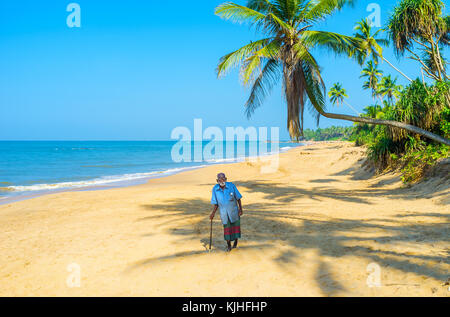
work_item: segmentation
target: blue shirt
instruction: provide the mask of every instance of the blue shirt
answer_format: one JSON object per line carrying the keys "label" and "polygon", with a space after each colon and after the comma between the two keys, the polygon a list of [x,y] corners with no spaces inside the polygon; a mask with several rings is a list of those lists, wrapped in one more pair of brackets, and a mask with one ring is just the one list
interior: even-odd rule
{"label": "blue shirt", "polygon": [[239,220],[237,200],[241,199],[242,196],[234,184],[230,182],[226,182],[223,190],[220,186],[221,185],[217,184],[213,187],[212,192],[211,204],[219,206],[219,210],[221,219],[223,224],[226,225],[228,222],[228,217],[232,223]]}

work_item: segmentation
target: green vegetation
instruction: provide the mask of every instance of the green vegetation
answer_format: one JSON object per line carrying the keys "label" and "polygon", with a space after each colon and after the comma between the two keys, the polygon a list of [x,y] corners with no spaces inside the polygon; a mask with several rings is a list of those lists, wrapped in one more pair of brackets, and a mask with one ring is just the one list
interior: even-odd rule
{"label": "green vegetation", "polygon": [[[437,144],[401,129],[390,128],[383,126],[371,127],[367,125],[359,125],[355,127],[354,136],[357,145],[364,144],[368,146],[368,156],[372,160],[379,170],[396,167],[402,169],[404,181],[411,182],[420,179],[428,167],[432,166],[438,159],[448,157],[450,147],[443,144]],[[450,111],[447,99],[450,89],[450,82],[438,82],[433,85],[424,84],[420,80],[416,80],[399,93],[399,100],[394,104],[390,101],[384,103],[384,107],[374,106],[366,108],[366,115],[391,120],[397,120],[417,126],[447,138],[450,137],[449,123],[450,119]]]}
{"label": "green vegetation", "polygon": [[[365,116],[385,120],[395,120],[416,126],[448,139],[450,135],[450,85],[446,70],[447,63],[441,55],[443,47],[449,45],[449,30],[448,17],[442,16],[444,4],[439,0],[402,0],[396,7],[388,23],[387,30],[390,38],[394,45],[394,49],[398,56],[408,53],[410,58],[420,63],[422,73],[435,82],[428,84],[418,79],[411,82],[409,86],[402,88],[389,76],[382,79],[379,85],[365,84],[366,88],[373,88],[373,95],[383,99],[383,106],[377,105],[370,106],[365,109]],[[438,144],[408,131],[384,126],[370,126],[366,124],[360,124],[355,127],[353,136],[357,144],[365,144],[368,148],[368,155],[378,169],[395,168],[401,168],[404,182],[413,182],[421,179],[425,171],[439,159],[449,157],[450,147],[444,144]],[[376,71],[369,65],[362,72],[363,76],[370,78]],[[414,44],[419,48],[414,50]]]}
{"label": "green vegetation", "polygon": [[354,132],[354,127],[346,127],[332,126],[327,128],[323,129],[318,128],[317,130],[305,129],[304,134],[305,140],[322,141],[329,140],[333,140],[348,141],[352,139]]}
{"label": "green vegetation", "polygon": [[[443,16],[444,5],[441,0],[402,0],[395,8],[393,13],[388,22],[388,31],[389,37],[393,43],[396,54],[401,57],[407,52],[413,60],[420,62],[422,69],[428,77],[437,81],[450,80],[445,71],[446,63],[442,57],[442,46],[449,46],[449,29],[448,16]],[[414,45],[419,46],[419,52],[414,51]]]}
{"label": "green vegetation", "polygon": [[[379,170],[401,168],[403,181],[407,183],[420,180],[428,168],[434,165],[439,159],[450,157],[450,147],[443,144],[438,144],[402,129],[379,125],[375,126],[364,124],[356,124],[351,127],[332,127],[324,129],[310,130],[305,130],[305,139],[318,141],[327,140],[342,140],[355,141],[355,145],[365,145],[368,149],[368,157]],[[416,79],[407,87],[401,91],[395,90],[400,99],[394,104],[392,98],[386,96],[382,106],[374,105],[366,107],[362,116],[384,120],[396,120],[417,126],[447,138],[450,138],[450,109],[447,99],[450,89],[450,82],[438,82],[433,85],[425,84]]]}
{"label": "green vegetation", "polygon": [[[450,79],[446,72],[448,63],[443,54],[443,50],[450,45],[450,17],[443,15],[444,3],[440,0],[402,0],[397,4],[385,28],[374,31],[368,20],[357,21],[353,37],[314,29],[323,21],[354,1],[336,0],[302,1],[296,0],[248,0],[246,7],[229,2],[217,6],[216,14],[222,18],[240,23],[246,23],[263,33],[264,37],[222,57],[217,68],[218,77],[224,75],[233,67],[239,67],[243,85],[251,87],[250,95],[245,105],[248,118],[260,106],[275,84],[282,81],[287,108],[287,128],[292,139],[329,140],[352,140],[358,145],[365,145],[368,149],[368,157],[379,170],[390,168],[401,168],[404,182],[412,182],[420,179],[426,170],[441,158],[448,157],[450,152]],[[363,68],[360,77],[365,79],[362,87],[371,91],[374,104],[366,106],[363,113],[356,116],[326,112],[326,88],[320,72],[321,68],[311,52],[319,48],[352,58]],[[311,105],[310,110],[318,122],[321,115],[328,118],[354,121],[354,127],[332,127],[314,131],[302,128],[305,104]],[[418,62],[418,73],[421,79],[412,80],[383,56],[383,47],[391,43],[399,59],[407,53],[409,58]],[[359,113],[344,100],[349,96],[341,83],[335,83],[328,93],[331,103],[336,106],[344,104]],[[378,70],[379,62],[385,62],[408,80],[408,86],[397,85],[397,78]],[[387,39],[380,37],[383,32],[387,32]]]}
{"label": "green vegetation", "polygon": [[[358,124],[351,127],[332,127],[324,129],[310,130],[305,130],[305,139],[318,141],[329,140],[342,140],[355,141],[355,145],[365,145],[368,149],[368,157],[378,170],[393,169],[400,169],[402,173],[402,178],[405,183],[414,182],[421,179],[427,170],[440,159],[450,157],[450,147],[443,144],[437,144],[426,138],[422,138],[417,134],[411,133],[405,130],[381,125],[374,126],[367,124]],[[399,121],[422,128],[447,138],[450,138],[450,109],[448,101],[448,96],[450,92],[450,82],[437,82],[433,85],[425,84],[418,79],[405,88],[393,85],[391,95],[398,96],[398,102],[388,94],[377,94],[383,102],[383,106],[377,104],[366,107],[362,116],[370,118]],[[339,89],[345,91],[340,85]]]}

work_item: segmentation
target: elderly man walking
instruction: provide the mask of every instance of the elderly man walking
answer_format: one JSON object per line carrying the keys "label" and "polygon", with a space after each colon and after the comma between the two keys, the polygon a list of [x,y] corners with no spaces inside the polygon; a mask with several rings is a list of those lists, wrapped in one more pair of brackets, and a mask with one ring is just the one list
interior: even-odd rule
{"label": "elderly man walking", "polygon": [[217,184],[213,187],[212,192],[211,204],[214,205],[213,210],[210,216],[211,221],[213,219],[218,208],[219,208],[220,215],[224,228],[224,238],[227,243],[227,251],[231,251],[231,241],[234,240],[233,248],[237,248],[238,240],[241,236],[240,225],[240,217],[243,213],[242,209],[241,200],[242,196],[234,184],[228,181],[224,173],[219,173],[217,176]]}

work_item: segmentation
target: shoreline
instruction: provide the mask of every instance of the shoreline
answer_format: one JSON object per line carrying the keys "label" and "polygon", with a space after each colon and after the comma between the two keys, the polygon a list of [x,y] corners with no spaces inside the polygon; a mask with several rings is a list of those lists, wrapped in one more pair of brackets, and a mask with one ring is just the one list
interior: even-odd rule
{"label": "shoreline", "polygon": [[[316,141],[306,141],[299,143],[295,142],[291,143],[296,145],[284,151],[280,151],[277,153],[270,152],[263,155],[259,155],[255,157],[239,157],[231,159],[223,159],[215,161],[203,161],[197,166],[188,166],[176,168],[171,168],[167,170],[150,172],[136,173],[139,174],[152,174],[141,177],[136,177],[135,179],[115,180],[101,184],[84,185],[73,187],[65,187],[52,189],[34,190],[24,191],[8,196],[0,196],[0,206],[47,195],[69,192],[105,190],[119,188],[124,188],[142,185],[147,183],[149,180],[166,177],[193,170],[204,168],[212,165],[229,164],[233,164],[248,161],[246,160],[259,159],[261,157],[269,157],[273,155],[280,155],[296,148],[308,145]],[[41,186],[45,185],[49,187],[65,183],[56,183],[54,184],[36,184],[31,186]],[[95,182],[98,178],[94,178],[82,182]],[[112,175],[108,177],[116,176],[117,177],[128,175],[127,173],[122,175]],[[70,183],[80,183],[83,181],[76,181]],[[18,185],[16,187],[24,187]]]}
{"label": "shoreline", "polygon": [[[261,173],[262,162],[246,162],[213,165],[151,180],[144,184],[130,187],[91,191],[63,192],[0,206],[0,296],[294,296],[449,296],[447,282],[450,263],[448,256],[448,220],[450,216],[450,181],[444,177],[433,177],[418,185],[404,187],[398,174],[391,173],[375,177],[363,166],[365,150],[346,142],[320,142],[290,150],[279,156],[279,169],[272,173]],[[213,220],[212,252],[208,253],[211,204],[211,191],[218,171],[225,173],[241,192],[244,214],[241,219],[242,237],[237,248],[229,253],[224,251],[223,226],[218,216]],[[67,282],[75,266],[80,269],[80,286],[74,288]],[[380,286],[368,285],[372,267],[379,268]]]}

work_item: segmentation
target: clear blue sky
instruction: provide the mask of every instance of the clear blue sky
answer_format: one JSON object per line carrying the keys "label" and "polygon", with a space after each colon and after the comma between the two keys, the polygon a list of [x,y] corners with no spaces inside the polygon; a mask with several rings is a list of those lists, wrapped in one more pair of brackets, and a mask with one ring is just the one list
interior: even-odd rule
{"label": "clear blue sky", "polygon": [[[288,139],[286,128],[286,107],[282,99],[281,86],[276,87],[272,95],[249,121],[244,115],[244,104],[249,92],[239,84],[237,72],[230,73],[226,78],[217,80],[215,70],[218,59],[225,54],[261,36],[246,27],[224,21],[213,14],[215,7],[224,1],[207,0],[193,1],[159,1],[147,0],[107,1],[103,0],[47,1],[0,1],[0,140],[168,140],[173,127],[180,126],[192,127],[194,118],[203,118],[203,126],[280,126],[281,139]],[[360,111],[371,102],[370,93],[361,89],[363,80],[359,79],[360,67],[353,62],[324,52],[317,52],[328,89],[336,80],[343,84],[349,95],[348,102]],[[346,8],[322,25],[322,29],[352,35],[355,22],[370,14],[365,9],[369,3],[375,2],[381,5],[381,23],[385,23],[395,1],[377,1],[359,0],[355,8]],[[77,2],[81,8],[81,28],[69,28],[66,24],[66,6],[71,2]],[[412,78],[419,75],[419,65],[405,59],[397,62],[390,48],[384,54]],[[320,128],[335,125],[350,125],[351,123],[321,118]],[[315,122],[308,112],[306,116],[306,128],[315,128]],[[346,108],[332,109],[330,104],[329,110],[350,114],[351,110]],[[397,76],[387,64],[380,68]],[[399,83],[406,84],[405,80],[399,75]]]}

